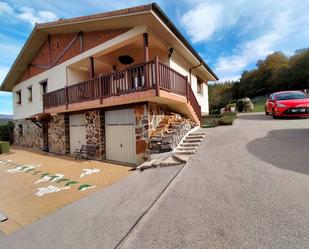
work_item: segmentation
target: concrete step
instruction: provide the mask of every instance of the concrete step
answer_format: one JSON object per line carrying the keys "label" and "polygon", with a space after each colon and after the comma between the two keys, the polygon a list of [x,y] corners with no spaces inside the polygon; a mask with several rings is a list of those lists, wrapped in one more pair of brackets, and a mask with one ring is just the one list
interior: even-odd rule
{"label": "concrete step", "polygon": [[189,134],[186,138],[187,139],[203,139],[204,137],[205,136],[199,135],[193,135]]}
{"label": "concrete step", "polygon": [[181,151],[178,150],[174,152],[176,153],[174,154],[179,155],[191,155],[195,154],[195,151],[193,150],[183,151],[179,150]]}
{"label": "concrete step", "polygon": [[183,143],[199,143],[203,140],[201,139],[189,139],[185,138],[183,141]]}
{"label": "concrete step", "polygon": [[202,135],[202,136],[206,135],[206,132],[194,132],[189,134],[190,135]]}
{"label": "concrete step", "polygon": [[173,158],[183,163],[187,163],[190,159],[192,155],[185,155],[180,154],[176,155],[173,155]]}
{"label": "concrete step", "polygon": [[192,150],[193,151],[194,150],[195,151],[199,148],[196,146],[192,147],[178,147],[177,150],[185,151],[189,151]]}
{"label": "concrete step", "polygon": [[182,143],[181,142],[180,147],[198,147],[199,145],[199,143]]}

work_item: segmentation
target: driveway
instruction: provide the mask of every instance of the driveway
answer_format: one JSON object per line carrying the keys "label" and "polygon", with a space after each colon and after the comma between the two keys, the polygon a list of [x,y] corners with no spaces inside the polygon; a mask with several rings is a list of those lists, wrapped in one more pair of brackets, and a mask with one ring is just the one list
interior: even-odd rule
{"label": "driveway", "polygon": [[7,214],[8,220],[0,223],[0,233],[10,234],[16,231],[22,227],[57,210],[58,209],[109,185],[129,175],[129,171],[130,167],[126,167],[113,164],[94,161],[80,160],[75,160],[71,157],[55,155],[42,152],[38,152],[24,149],[13,148],[9,154],[4,154],[0,155],[0,212]]}
{"label": "driveway", "polygon": [[123,248],[253,248],[302,249],[309,248],[309,119],[285,120],[274,120],[261,114],[241,114],[233,127],[221,127],[207,130],[206,140],[200,148],[194,160],[189,163],[176,179],[166,193],[123,244]]}
{"label": "driveway", "polygon": [[309,119],[283,120],[274,120],[261,114],[241,114],[233,126],[207,129],[207,134],[195,157],[184,167],[174,167],[148,170],[141,173],[134,173],[118,182],[94,194],[72,204],[7,237],[0,238],[0,248],[12,249],[37,248],[197,248],[251,248],[306,249],[309,244],[309,138]]}

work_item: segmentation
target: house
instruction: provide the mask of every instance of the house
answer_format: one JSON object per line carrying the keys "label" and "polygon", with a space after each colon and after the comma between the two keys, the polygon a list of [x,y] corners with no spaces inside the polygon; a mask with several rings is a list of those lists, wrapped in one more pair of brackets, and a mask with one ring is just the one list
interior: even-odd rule
{"label": "house", "polygon": [[170,110],[185,116],[199,125],[201,115],[208,112],[208,82],[219,79],[156,4],[142,6],[82,17],[61,20],[36,25],[5,79],[0,90],[13,92],[13,108],[15,127],[15,144],[62,154],[71,154],[83,144],[97,144],[97,158],[135,164],[140,163],[147,150],[150,131],[156,128],[160,119]]}

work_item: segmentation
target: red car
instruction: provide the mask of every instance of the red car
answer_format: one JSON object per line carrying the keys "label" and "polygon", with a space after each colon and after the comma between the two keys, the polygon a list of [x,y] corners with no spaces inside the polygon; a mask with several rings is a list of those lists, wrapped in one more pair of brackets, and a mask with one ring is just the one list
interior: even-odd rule
{"label": "red car", "polygon": [[304,117],[309,116],[309,98],[304,92],[300,91],[283,91],[281,92],[277,92],[270,95],[266,102],[265,107],[265,114],[267,115],[272,114],[273,118],[284,117]]}

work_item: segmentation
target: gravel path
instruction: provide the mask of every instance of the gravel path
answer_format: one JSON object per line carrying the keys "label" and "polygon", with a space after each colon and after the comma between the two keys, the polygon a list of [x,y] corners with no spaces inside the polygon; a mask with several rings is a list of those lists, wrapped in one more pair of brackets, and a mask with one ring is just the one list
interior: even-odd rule
{"label": "gravel path", "polygon": [[122,246],[122,248],[221,248],[293,249],[309,249],[309,123],[309,119],[285,120],[274,120],[261,114],[246,114],[240,116],[233,127],[223,127],[207,130],[207,135],[194,160],[190,162],[156,204],[152,210],[135,229]]}

